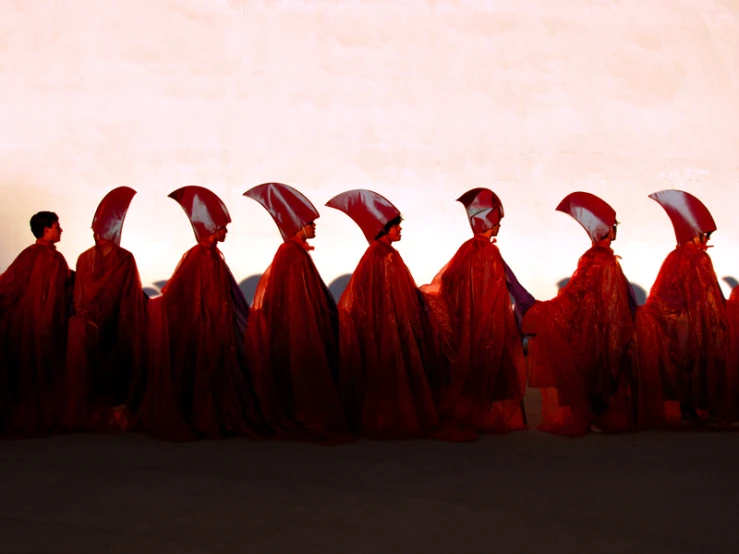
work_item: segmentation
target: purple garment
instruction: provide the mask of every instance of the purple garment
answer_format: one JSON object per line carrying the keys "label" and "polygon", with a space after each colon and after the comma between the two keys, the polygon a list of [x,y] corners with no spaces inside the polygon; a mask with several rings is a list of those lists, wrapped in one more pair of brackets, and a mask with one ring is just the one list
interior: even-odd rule
{"label": "purple garment", "polygon": [[522,286],[511,269],[505,261],[503,261],[506,275],[506,281],[509,293],[513,299],[514,307],[514,311],[519,329],[521,330],[522,321],[525,314],[528,310],[536,301],[534,297]]}

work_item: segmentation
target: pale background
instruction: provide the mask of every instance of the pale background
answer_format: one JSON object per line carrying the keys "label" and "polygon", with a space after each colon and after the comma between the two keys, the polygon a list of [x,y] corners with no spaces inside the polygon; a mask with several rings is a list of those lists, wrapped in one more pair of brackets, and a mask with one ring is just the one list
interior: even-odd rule
{"label": "pale background", "polygon": [[89,222],[100,199],[112,187],[125,184],[138,190],[124,228],[122,245],[135,253],[144,284],[168,278],[180,257],[195,241],[182,209],[165,195],[182,185],[207,185],[225,200],[234,219],[223,252],[238,281],[265,270],[281,240],[275,224],[257,203],[240,195],[250,187],[270,180],[288,183],[302,190],[321,210],[314,258],[326,282],[352,271],[367,245],[360,231],[346,215],[322,206],[332,195],[351,188],[371,188],[387,196],[405,215],[403,239],[397,246],[419,284],[427,283],[471,234],[463,209],[454,199],[471,187],[488,186],[501,196],[507,213],[498,242],[505,258],[535,297],[553,297],[557,280],[570,275],[590,241],[572,219],[553,210],[564,195],[577,189],[596,193],[613,205],[622,224],[616,246],[628,278],[648,290],[675,239],[665,212],[645,195],[666,188],[683,188],[702,198],[719,224],[711,253],[719,277],[739,275],[739,226],[735,196],[739,172],[739,0],[612,0],[402,1],[2,0],[0,11],[0,272],[33,240],[27,222],[33,212],[47,208],[60,214],[64,235],[59,247],[71,265],[92,242]]}

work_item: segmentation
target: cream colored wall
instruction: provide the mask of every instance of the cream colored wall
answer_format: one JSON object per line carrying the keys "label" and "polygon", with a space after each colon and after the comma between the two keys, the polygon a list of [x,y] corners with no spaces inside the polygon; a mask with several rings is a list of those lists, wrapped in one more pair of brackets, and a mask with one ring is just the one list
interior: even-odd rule
{"label": "cream colored wall", "polygon": [[622,225],[616,247],[628,277],[648,289],[675,239],[667,215],[645,195],[670,186],[691,191],[708,204],[719,226],[712,255],[719,276],[739,276],[739,228],[735,190],[739,181],[739,7],[736,0],[622,0],[393,1],[4,0],[0,7],[0,269],[32,240],[27,221],[32,213],[44,208],[59,212],[65,232],[59,248],[71,263],[92,241],[88,224],[101,197],[115,185],[137,188],[121,243],[135,253],[144,282],[167,278],[194,239],[181,208],[165,195],[182,185],[208,185],[228,203],[234,223],[223,249],[237,280],[264,271],[280,241],[276,227],[260,206],[240,194],[265,180],[289,183],[304,191],[321,210],[314,258],[326,281],[352,270],[367,245],[358,228],[343,214],[320,206],[336,193],[356,187],[372,188],[392,199],[406,217],[400,250],[419,283],[428,282],[470,233],[462,208],[454,199],[468,188],[487,185],[501,196],[507,213],[498,243],[507,261],[536,296],[546,299],[556,292],[555,282],[570,274],[589,241],[577,223],[553,209],[563,196],[576,189],[599,194],[616,208]]}

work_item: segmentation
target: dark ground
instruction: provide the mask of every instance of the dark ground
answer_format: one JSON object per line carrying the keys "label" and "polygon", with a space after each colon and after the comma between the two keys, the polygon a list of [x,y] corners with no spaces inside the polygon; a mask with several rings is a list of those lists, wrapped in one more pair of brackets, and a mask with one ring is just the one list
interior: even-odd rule
{"label": "dark ground", "polygon": [[137,435],[76,435],[0,443],[0,553],[107,553],[316,552],[390,552],[589,553],[738,553],[739,545],[739,433],[652,432],[620,436],[591,435],[581,439],[567,439],[529,431],[462,444],[429,441],[384,442],[364,440],[334,448],[287,442],[256,442],[244,439],[178,444],[159,442]]}

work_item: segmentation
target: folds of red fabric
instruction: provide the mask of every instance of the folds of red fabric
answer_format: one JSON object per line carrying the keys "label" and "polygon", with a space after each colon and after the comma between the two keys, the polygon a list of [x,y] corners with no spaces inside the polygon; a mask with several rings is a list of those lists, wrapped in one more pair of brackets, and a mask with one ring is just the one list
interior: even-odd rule
{"label": "folds of red fabric", "polygon": [[143,292],[135,260],[130,252],[111,243],[96,246],[82,253],[77,261],[74,294],[75,315],[70,319],[67,347],[65,428],[72,430],[128,430],[136,424],[134,418],[142,397],[148,360],[146,296]]}
{"label": "folds of red fabric", "polygon": [[329,443],[345,442],[351,438],[337,390],[335,380],[338,368],[338,318],[336,304],[320,276],[308,252],[296,241],[287,241],[280,246],[271,265],[259,280],[246,331],[246,344],[249,367],[266,423],[281,437]]}
{"label": "folds of red fabric", "polygon": [[71,285],[70,272],[65,259],[53,246],[35,244],[23,250],[0,278],[0,434],[7,438],[19,438],[44,435],[59,428],[64,401],[63,390],[63,376]]}
{"label": "folds of red fabric", "polygon": [[362,257],[339,302],[340,344],[339,390],[350,424],[356,432],[368,437],[390,439],[424,436],[437,425],[437,413],[426,373],[435,373],[436,360],[427,331],[421,295],[409,271],[398,252],[390,246],[375,240]]}
{"label": "folds of red fabric", "polygon": [[732,386],[726,371],[726,357],[728,330],[723,298],[710,257],[705,250],[691,242],[676,248],[665,260],[644,306],[639,309],[637,320],[640,348],[639,352],[642,377],[641,411],[644,426],[659,426],[679,423],[686,407],[696,412],[693,417],[727,419],[733,410]]}
{"label": "folds of red fabric", "polygon": [[739,421],[739,287],[735,287],[732,291],[729,299],[726,303],[726,314],[729,334],[726,373],[726,411],[728,420],[734,422]]}
{"label": "folds of red fabric", "polygon": [[[521,340],[508,290],[504,263],[498,248],[487,238],[476,236],[463,244],[452,259],[423,291],[427,295],[429,306],[447,311],[450,346],[450,362],[447,376],[439,382],[435,393],[442,421],[449,419],[464,427],[482,432],[497,433],[523,428],[522,399],[525,392],[525,362]],[[437,314],[436,321],[443,321],[444,317]]]}
{"label": "folds of red fabric", "polygon": [[151,357],[147,389],[141,412],[141,429],[156,437],[171,440],[189,440],[195,438],[213,438],[236,433],[255,436],[263,430],[263,422],[247,375],[243,338],[248,306],[219,250],[213,246],[198,244],[185,254],[159,297],[149,301]]}
{"label": "folds of red fabric", "polygon": [[528,353],[530,386],[542,389],[542,423],[539,430],[569,436],[585,435],[592,423],[607,432],[623,432],[635,429],[638,368],[635,325],[629,302],[629,285],[612,250],[606,247],[594,246],[580,258],[576,271],[554,299],[536,303],[525,316],[523,324],[524,333],[535,335],[530,341]]}

